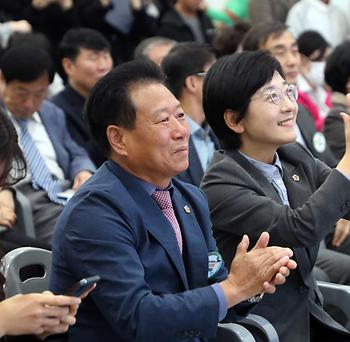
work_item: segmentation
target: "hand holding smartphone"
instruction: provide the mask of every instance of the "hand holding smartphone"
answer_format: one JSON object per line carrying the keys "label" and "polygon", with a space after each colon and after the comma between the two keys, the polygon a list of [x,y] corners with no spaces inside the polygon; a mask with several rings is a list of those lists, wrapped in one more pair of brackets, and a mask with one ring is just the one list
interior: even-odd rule
{"label": "hand holding smartphone", "polygon": [[100,280],[100,276],[99,275],[95,275],[87,278],[84,278],[79,281],[75,284],[69,289],[67,290],[65,294],[69,296],[80,297],[83,293],[87,291],[91,288]]}

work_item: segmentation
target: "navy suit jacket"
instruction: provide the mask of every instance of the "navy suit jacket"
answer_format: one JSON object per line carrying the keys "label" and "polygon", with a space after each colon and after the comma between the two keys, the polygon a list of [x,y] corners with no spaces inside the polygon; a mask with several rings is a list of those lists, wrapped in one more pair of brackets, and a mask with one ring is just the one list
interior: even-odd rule
{"label": "navy suit jacket", "polygon": [[66,118],[66,122],[68,130],[71,136],[75,141],[78,144],[86,150],[94,164],[98,167],[106,160],[102,151],[92,137],[89,130],[88,124],[85,120],[83,114],[85,102],[85,98],[83,97],[68,84],[63,90],[52,98],[49,100],[52,102],[63,110]]}
{"label": "navy suit jacket", "polygon": [[[134,177],[133,178],[112,161],[107,161],[83,186],[68,203],[57,223],[53,243],[53,264],[50,288],[56,293],[63,293],[81,278],[98,274],[102,278],[96,289],[83,302],[78,311],[77,324],[70,329],[70,341],[189,341],[198,336],[204,339],[215,335],[218,321],[219,301],[207,278],[208,272],[208,253],[216,250],[216,243],[212,236],[211,223],[206,199],[198,188],[175,179],[173,181],[174,191],[172,197],[173,205],[182,231],[183,241],[183,256],[179,251],[175,235],[169,222],[155,202]],[[223,267],[212,282],[216,282],[226,278],[227,270]]]}
{"label": "navy suit jacket", "polygon": [[94,172],[96,168],[88,156],[84,149],[77,145],[71,137],[67,129],[64,113],[59,107],[47,101],[44,101],[38,111],[41,119],[55,150],[58,164],[62,169],[66,179],[71,180],[80,172],[84,170]]}

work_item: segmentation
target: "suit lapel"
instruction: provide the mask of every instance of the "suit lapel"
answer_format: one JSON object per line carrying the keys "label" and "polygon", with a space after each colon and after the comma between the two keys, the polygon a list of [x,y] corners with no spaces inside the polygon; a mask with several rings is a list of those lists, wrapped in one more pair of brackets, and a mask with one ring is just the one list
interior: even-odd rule
{"label": "suit lapel", "polygon": [[312,192],[304,170],[301,164],[295,166],[283,161],[283,180],[288,192],[288,198],[291,208],[296,208],[302,206],[308,199]]}
{"label": "suit lapel", "polygon": [[144,224],[145,229],[153,236],[166,251],[172,261],[180,276],[184,285],[185,289],[189,288],[184,264],[173,229],[170,223],[166,218],[159,207],[145,190],[131,177],[122,172],[112,161],[108,161],[108,166],[119,178],[129,193],[136,203],[140,216]]}
{"label": "suit lapel", "polygon": [[142,195],[139,191],[134,197],[137,202],[143,204],[139,208],[140,213],[145,225],[145,227],[148,231],[162,246],[166,251],[179,273],[185,288],[189,289],[186,272],[184,264],[173,229],[170,223],[164,215],[161,210],[148,194],[145,191]]}
{"label": "suit lapel", "polygon": [[[305,203],[312,192],[308,192],[309,184],[304,170],[300,163],[298,166],[294,166],[285,162],[283,164],[283,180],[288,192],[288,197],[291,208],[296,208],[301,206]],[[309,276],[311,267],[311,260],[315,260],[317,256],[318,248],[293,248],[298,264],[299,271],[302,277],[305,282]]]}
{"label": "suit lapel", "polygon": [[184,249],[183,250],[183,257],[186,267],[187,278],[190,288],[195,288],[200,287],[207,283],[208,261],[208,250],[207,245],[197,221],[193,210],[188,202],[183,197],[179,191],[175,189],[172,199],[175,212],[181,229]]}
{"label": "suit lapel", "polygon": [[268,197],[279,203],[283,203],[282,202],[277,192],[270,182],[267,180],[261,172],[236,150],[230,150],[228,153],[240,166],[250,174],[253,179],[253,182],[255,182],[259,184],[263,191],[266,195]]}

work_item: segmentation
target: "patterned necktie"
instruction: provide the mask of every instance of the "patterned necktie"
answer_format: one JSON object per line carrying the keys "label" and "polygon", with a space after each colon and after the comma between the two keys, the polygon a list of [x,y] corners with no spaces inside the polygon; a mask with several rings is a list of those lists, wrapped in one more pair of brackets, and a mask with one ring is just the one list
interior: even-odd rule
{"label": "patterned necktie", "polygon": [[21,128],[20,138],[23,151],[31,171],[32,183],[33,188],[36,190],[42,189],[46,191],[50,200],[55,203],[63,205],[67,200],[58,198],[57,195],[59,192],[63,191],[63,182],[58,180],[54,179],[43,158],[27,128],[28,124],[28,120],[22,119],[20,120],[16,120]]}
{"label": "patterned necktie", "polygon": [[160,208],[167,219],[168,219],[172,226],[177,240],[179,249],[182,255],[183,246],[182,237],[182,236],[178,221],[177,221],[173,207],[169,191],[155,190],[152,195],[152,197]]}

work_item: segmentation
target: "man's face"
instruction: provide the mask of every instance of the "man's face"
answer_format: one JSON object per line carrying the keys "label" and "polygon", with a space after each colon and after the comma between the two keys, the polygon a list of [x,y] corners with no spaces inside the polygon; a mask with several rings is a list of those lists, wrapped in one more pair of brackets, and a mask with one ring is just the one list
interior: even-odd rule
{"label": "man's face", "polygon": [[79,53],[75,60],[71,60],[66,58],[63,63],[66,74],[67,73],[69,81],[73,87],[76,86],[77,90],[82,92],[84,96],[88,94],[91,90],[95,83],[105,75],[112,69],[113,63],[112,58],[109,51],[105,50],[97,51],[84,48],[80,48]]}
{"label": "man's face", "polygon": [[15,80],[5,83],[5,87],[3,91],[3,100],[5,105],[15,118],[20,119],[26,119],[31,118],[33,114],[37,111],[45,98],[47,94],[47,90],[49,85],[49,78],[47,73],[45,73],[36,80],[30,82],[26,82]]}
{"label": "man's face", "polygon": [[293,36],[289,31],[285,31],[278,37],[271,35],[263,45],[261,48],[268,51],[278,60],[282,67],[287,82],[291,84],[297,84],[297,75],[298,77],[301,62],[298,48],[296,40]]}
{"label": "man's face", "polygon": [[188,168],[188,149],[189,129],[182,109],[179,102],[166,87],[159,83],[146,84],[136,85],[129,90],[130,98],[136,109],[136,115],[135,128],[130,130],[123,128],[123,139],[125,146],[125,153],[124,164],[129,172],[142,179],[160,187],[167,187],[171,178],[181,172]]}

